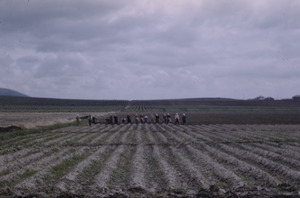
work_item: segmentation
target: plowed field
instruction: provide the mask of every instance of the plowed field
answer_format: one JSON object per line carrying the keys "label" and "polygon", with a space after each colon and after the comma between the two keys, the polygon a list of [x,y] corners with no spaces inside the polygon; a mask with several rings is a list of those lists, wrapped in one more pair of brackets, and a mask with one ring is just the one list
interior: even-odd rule
{"label": "plowed field", "polygon": [[300,125],[236,125],[232,124],[206,125],[143,124],[111,125],[97,124],[90,126],[75,126],[44,132],[11,138],[1,141],[0,150],[0,194],[10,196],[18,195],[23,196],[35,196],[50,197],[63,195],[75,196],[100,197],[119,196],[154,197],[158,196],[169,197],[210,197],[214,196],[225,197],[241,197],[300,196]]}

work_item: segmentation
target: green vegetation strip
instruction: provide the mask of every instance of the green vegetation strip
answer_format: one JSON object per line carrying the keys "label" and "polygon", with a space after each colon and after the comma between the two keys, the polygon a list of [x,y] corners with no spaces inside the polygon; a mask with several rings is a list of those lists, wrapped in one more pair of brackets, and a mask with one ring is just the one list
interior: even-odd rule
{"label": "green vegetation strip", "polygon": [[64,160],[60,163],[54,166],[50,169],[49,173],[43,176],[43,182],[39,180],[36,181],[38,185],[43,184],[45,184],[45,189],[43,190],[47,193],[49,193],[55,190],[55,186],[58,180],[67,174],[75,168],[77,164],[81,162],[83,160],[88,156],[87,152],[86,154],[82,154],[78,155],[75,154],[71,156],[71,157]]}
{"label": "green vegetation strip", "polygon": [[77,137],[71,140],[69,140],[63,143],[64,146],[69,145],[71,145],[75,143],[84,137],[80,136],[78,137]]}
{"label": "green vegetation strip", "polygon": [[112,189],[118,185],[122,184],[124,185],[129,182],[128,181],[127,177],[128,178],[130,177],[130,173],[131,163],[133,156],[133,152],[130,151],[130,148],[128,148],[128,149],[125,153],[121,153],[117,163],[117,167],[114,169],[110,175],[110,178],[108,182],[108,187]]}
{"label": "green vegetation strip", "polygon": [[[146,151],[146,153],[143,157],[146,162],[146,178],[149,178],[150,181],[156,183],[167,183],[167,181],[164,176],[165,174],[160,167],[159,163],[157,158],[153,156],[153,151],[149,152]],[[144,149],[147,150],[153,150],[152,146],[149,147]]]}
{"label": "green vegetation strip", "polygon": [[81,161],[85,159],[86,155],[82,154],[80,155],[74,155],[71,157],[67,159],[66,159],[59,164],[56,165],[52,167],[50,171],[51,175],[48,175],[48,179],[50,178],[56,180],[62,177],[68,173]]}
{"label": "green vegetation strip", "polygon": [[6,169],[0,172],[0,177],[1,177],[5,175],[10,174],[12,172],[8,169]]}
{"label": "green vegetation strip", "polygon": [[0,133],[0,141],[8,140],[14,138],[21,136],[25,136],[27,135],[41,133],[49,131],[56,129],[58,129],[70,126],[74,126],[76,124],[73,122],[71,123],[63,123],[46,126],[42,126],[31,129],[17,130],[18,131],[6,132]]}
{"label": "green vegetation strip", "polygon": [[135,135],[133,131],[129,132],[129,133],[126,138],[126,143],[130,144],[131,143],[136,142],[135,139]]}
{"label": "green vegetation strip", "polygon": [[102,138],[95,143],[96,144],[104,144],[108,139],[111,135],[111,133],[109,132],[106,134],[102,136],[104,137],[100,137]]}
{"label": "green vegetation strip", "polygon": [[[26,169],[24,173],[17,175],[16,178],[15,178],[11,180],[1,180],[0,183],[0,188],[7,187],[12,187],[21,182],[37,173],[37,171],[36,170]],[[9,174],[9,171],[8,172]]]}
{"label": "green vegetation strip", "polygon": [[82,144],[86,145],[87,143],[87,145],[91,142],[100,135],[98,134],[100,133],[97,133],[89,137],[82,142]]}
{"label": "green vegetation strip", "polygon": [[110,148],[106,148],[105,152],[102,153],[104,154],[99,155],[99,160],[92,160],[89,165],[88,165],[84,168],[82,172],[80,172],[77,178],[76,177],[77,182],[83,185],[89,185],[94,182],[93,179],[97,174],[99,174],[105,165],[106,162],[112,154],[113,149],[112,147]]}

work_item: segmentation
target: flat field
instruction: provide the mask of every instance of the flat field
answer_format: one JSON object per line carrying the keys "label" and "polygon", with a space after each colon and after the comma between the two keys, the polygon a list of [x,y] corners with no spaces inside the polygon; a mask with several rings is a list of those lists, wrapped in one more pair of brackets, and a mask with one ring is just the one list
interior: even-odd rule
{"label": "flat field", "polygon": [[[81,113],[69,112],[0,112],[0,131],[4,131],[8,128],[12,126],[18,128],[25,129],[29,129],[34,128],[40,126],[47,126],[57,124],[66,123],[70,123],[75,121],[77,114],[81,117],[85,117],[91,113],[79,112]],[[107,114],[107,112],[98,112],[96,115],[100,117]]]}
{"label": "flat field", "polygon": [[[134,101],[98,101],[5,97],[0,97],[0,196],[9,197],[172,197],[300,197],[300,102],[290,100],[268,101],[260,101],[221,99],[197,99]],[[114,113],[118,114],[119,122],[129,114],[134,122],[135,113],[147,115],[160,113],[160,124],[105,124],[105,118]],[[173,120],[175,112],[187,114],[187,125],[166,124],[162,123],[162,114],[169,112]],[[75,117],[78,112],[82,118],[89,114],[99,116],[99,122],[90,127],[84,118],[79,126],[75,126]]]}
{"label": "flat field", "polygon": [[271,197],[278,197],[283,196],[298,197],[300,193],[300,125],[210,124],[179,125],[169,124],[125,124],[113,125],[97,124],[90,126],[83,124],[79,126],[71,126],[58,129],[24,133],[20,135],[13,136],[13,132],[1,134],[0,157],[0,194],[6,196],[26,196],[49,197],[61,196],[112,197],[116,196],[123,197],[155,197],[159,196],[168,197]]}

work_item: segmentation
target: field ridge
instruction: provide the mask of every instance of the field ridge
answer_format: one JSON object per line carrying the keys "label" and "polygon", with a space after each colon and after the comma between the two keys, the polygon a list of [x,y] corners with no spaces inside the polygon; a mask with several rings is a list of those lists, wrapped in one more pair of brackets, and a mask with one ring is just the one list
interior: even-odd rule
{"label": "field ridge", "polygon": [[237,196],[241,197],[254,196],[281,196],[285,195],[298,196],[300,192],[300,155],[300,125],[240,125],[228,124],[206,125],[143,124],[126,124],[112,125],[98,124],[90,126],[83,125],[66,127],[35,134],[24,135],[7,139],[1,143],[0,167],[0,195],[19,196],[34,195],[45,197],[57,196],[65,194],[92,197],[98,195],[105,196],[109,195],[136,196],[143,195],[151,197],[159,196],[174,197],[186,196],[191,197],[203,195],[207,193],[221,197]]}

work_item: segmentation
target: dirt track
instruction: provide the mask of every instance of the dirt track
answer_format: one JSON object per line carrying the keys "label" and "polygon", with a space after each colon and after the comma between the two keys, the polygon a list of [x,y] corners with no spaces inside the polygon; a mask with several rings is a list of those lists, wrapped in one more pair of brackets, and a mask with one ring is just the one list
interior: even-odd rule
{"label": "dirt track", "polygon": [[97,124],[90,127],[88,126],[70,127],[38,134],[12,138],[1,142],[0,151],[0,187],[2,195],[36,195],[47,197],[62,195],[83,195],[88,197],[117,195],[128,196],[149,196],[180,197],[184,195],[190,197],[197,196],[210,196],[233,197],[237,195],[241,197],[254,196],[265,197],[283,195],[300,196],[300,125],[179,125],[154,124],[110,125]]}

